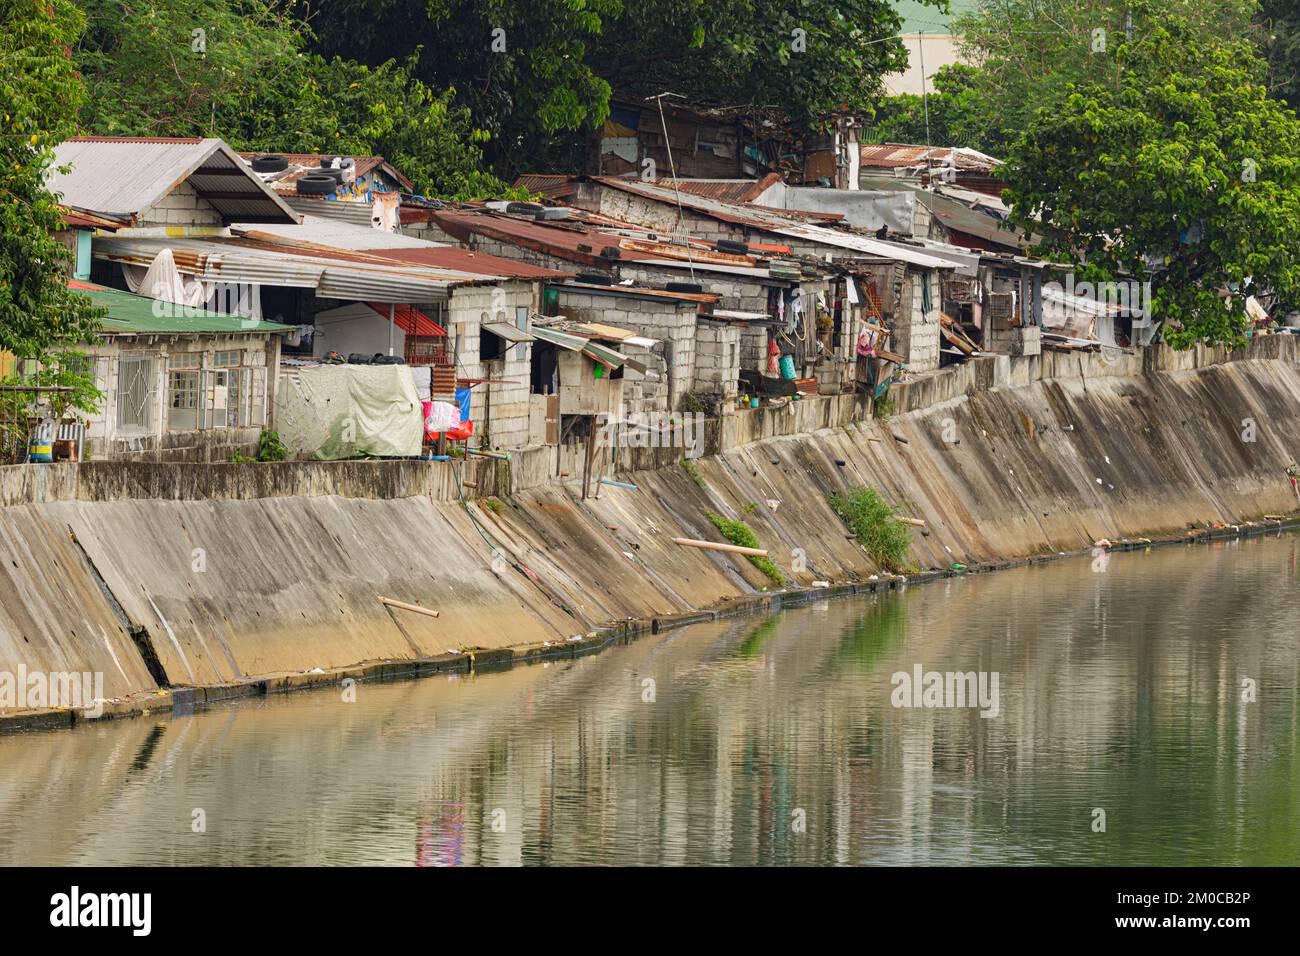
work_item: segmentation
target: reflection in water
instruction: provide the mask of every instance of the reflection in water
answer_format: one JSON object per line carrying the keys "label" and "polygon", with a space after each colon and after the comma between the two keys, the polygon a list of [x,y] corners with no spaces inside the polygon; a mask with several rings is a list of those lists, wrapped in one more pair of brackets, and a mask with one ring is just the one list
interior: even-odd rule
{"label": "reflection in water", "polygon": [[[1300,763],[1297,747],[1300,600],[1297,596],[1296,537],[1277,539],[1116,555],[1100,574],[1088,558],[946,581],[896,594],[825,603],[766,618],[732,619],[649,637],[590,657],[490,674],[359,685],[355,704],[334,689],[266,699],[174,718],[170,714],[82,727],[74,731],[0,738],[0,862],[178,864],[891,864],[1300,864]],[[976,709],[895,709],[890,676],[918,665],[933,671],[998,671],[1001,714],[984,720]],[[1258,685],[1256,702],[1242,700],[1246,678]],[[1092,831],[1097,809],[1105,811],[1106,832]],[[654,701],[643,700],[644,679],[654,678]],[[193,832],[197,809],[205,815],[206,832]]]}

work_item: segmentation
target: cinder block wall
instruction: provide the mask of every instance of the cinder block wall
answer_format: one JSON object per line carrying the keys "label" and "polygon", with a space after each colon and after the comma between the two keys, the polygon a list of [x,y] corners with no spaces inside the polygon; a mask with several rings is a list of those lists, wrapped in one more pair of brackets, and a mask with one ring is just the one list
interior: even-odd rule
{"label": "cinder block wall", "polygon": [[[940,340],[940,290],[937,270],[909,270],[903,284],[894,322],[892,338],[893,350],[904,356],[909,369],[916,372],[932,370],[938,367]],[[924,312],[923,282],[930,283],[931,309],[928,315]]]}
{"label": "cinder block wall", "polygon": [[223,225],[221,216],[206,200],[202,199],[189,183],[183,181],[172,190],[168,195],[144,212],[141,217],[141,225],[148,226],[186,225],[219,226]]}
{"label": "cinder block wall", "polygon": [[494,384],[479,384],[471,389],[471,416],[481,433],[485,420],[491,445],[500,448],[520,448],[528,443],[530,406],[531,344],[508,346],[503,358],[490,361],[481,360],[481,328],[484,321],[498,321],[516,325],[516,310],[522,308],[531,312],[538,311],[538,285],[524,280],[485,286],[466,286],[453,289],[449,302],[450,331],[456,336],[458,362],[457,377],[497,380]]}
{"label": "cinder block wall", "polygon": [[737,326],[700,319],[697,325],[696,340],[695,391],[718,396],[724,400],[734,399],[738,393],[738,374],[740,366],[740,349],[741,331]]}
{"label": "cinder block wall", "polygon": [[578,321],[601,323],[633,330],[642,335],[660,340],[656,350],[664,359],[668,390],[667,401],[672,410],[679,409],[681,397],[693,388],[695,379],[696,319],[697,304],[692,301],[655,300],[613,295],[604,295],[584,290],[568,290],[559,286],[558,306],[561,313]]}

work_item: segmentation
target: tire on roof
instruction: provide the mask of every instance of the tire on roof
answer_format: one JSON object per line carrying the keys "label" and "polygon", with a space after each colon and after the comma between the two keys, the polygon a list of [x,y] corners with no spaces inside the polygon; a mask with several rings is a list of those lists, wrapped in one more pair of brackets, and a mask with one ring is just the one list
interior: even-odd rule
{"label": "tire on roof", "polygon": [[251,164],[253,171],[261,173],[267,173],[284,171],[288,166],[287,158],[281,155],[265,155],[252,158]]}
{"label": "tire on roof", "polygon": [[312,173],[299,178],[296,183],[297,193],[305,195],[332,195],[337,189],[340,183],[332,176]]}

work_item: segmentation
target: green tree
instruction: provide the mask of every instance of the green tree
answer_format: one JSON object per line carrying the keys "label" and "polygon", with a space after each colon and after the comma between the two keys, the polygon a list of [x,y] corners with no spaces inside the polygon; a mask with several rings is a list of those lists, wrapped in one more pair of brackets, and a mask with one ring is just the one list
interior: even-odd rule
{"label": "green tree", "polygon": [[866,130],[865,138],[871,141],[966,147],[997,155],[992,150],[1004,148],[1005,143],[994,134],[997,124],[988,112],[989,104],[977,91],[978,71],[968,65],[952,64],[939,69],[932,78],[933,89],[924,97],[912,94],[903,94],[885,99],[876,110],[873,122]]}
{"label": "green tree", "polygon": [[1178,19],[1206,41],[1252,35],[1251,19],[1257,8],[1256,0],[982,0],[978,9],[955,20],[959,49],[967,61],[980,67],[971,77],[972,96],[965,105],[975,105],[979,121],[986,127],[984,151],[999,156],[1007,152],[1038,110],[1061,100],[1072,85],[1087,82],[1118,82],[1119,64],[1112,54],[1131,29],[1134,43],[1149,43],[1164,21]]}
{"label": "green tree", "polygon": [[[889,0],[577,0],[548,3],[529,0],[359,0],[346,4],[300,3],[305,14],[320,13],[312,22],[323,55],[349,55],[370,63],[420,51],[418,77],[436,89],[452,88],[493,136],[489,157],[506,173],[552,164],[572,166],[582,154],[582,136],[563,138],[557,151],[557,134],[596,131],[607,115],[612,90],[638,97],[673,91],[691,102],[775,108],[808,125],[836,112],[868,113],[881,92],[881,76],[905,68],[907,54],[897,37],[900,21]],[[924,0],[941,7],[947,0]]]}
{"label": "green tree", "polygon": [[1163,325],[1167,341],[1181,348],[1198,341],[1238,343],[1247,329],[1244,298],[1271,291],[1285,304],[1295,303],[1300,266],[1295,237],[1300,231],[1300,127],[1294,114],[1267,94],[1264,65],[1247,40],[1224,40],[1206,34],[1188,21],[1170,17],[1110,50],[1092,82],[1073,85],[1051,109],[1041,107],[1010,156],[1006,173],[1015,224],[1045,235],[1043,254],[1086,263],[1084,278],[1105,281],[1151,275],[1153,320]]}
{"label": "green tree", "polygon": [[1293,0],[1261,0],[1258,22],[1261,32],[1262,41],[1270,66],[1269,85],[1274,94],[1284,99],[1293,107],[1300,105],[1300,5]]}
{"label": "green tree", "polygon": [[[96,338],[102,313],[85,296],[70,290],[65,281],[70,252],[52,234],[65,226],[55,197],[45,190],[45,174],[54,160],[54,147],[75,131],[74,118],[86,95],[67,51],[82,27],[80,13],[66,0],[0,0],[0,179],[0,349],[43,366],[36,383],[68,386],[78,406],[89,411],[97,397],[90,372],[82,365],[80,345]],[[15,380],[33,381],[20,370]]]}
{"label": "green tree", "polygon": [[418,191],[455,198],[475,198],[500,192],[505,184],[484,172],[482,149],[488,135],[471,122],[467,108],[455,103],[455,90],[437,92],[413,77],[410,63],[383,57],[371,67],[342,57],[324,57],[311,51],[312,34],[299,13],[274,0],[80,0],[89,24],[75,55],[92,93],[82,113],[87,128],[104,135],[220,136],[239,149],[384,155],[413,180]]}

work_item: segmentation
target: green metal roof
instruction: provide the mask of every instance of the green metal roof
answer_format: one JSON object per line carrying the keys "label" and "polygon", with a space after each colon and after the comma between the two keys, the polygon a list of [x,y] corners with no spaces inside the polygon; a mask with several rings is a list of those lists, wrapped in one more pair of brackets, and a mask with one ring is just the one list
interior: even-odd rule
{"label": "green metal roof", "polygon": [[70,283],[73,290],[87,296],[97,305],[108,309],[108,314],[102,321],[104,334],[131,335],[201,333],[259,333],[289,331],[291,326],[172,304],[118,290],[94,286],[87,283]]}

